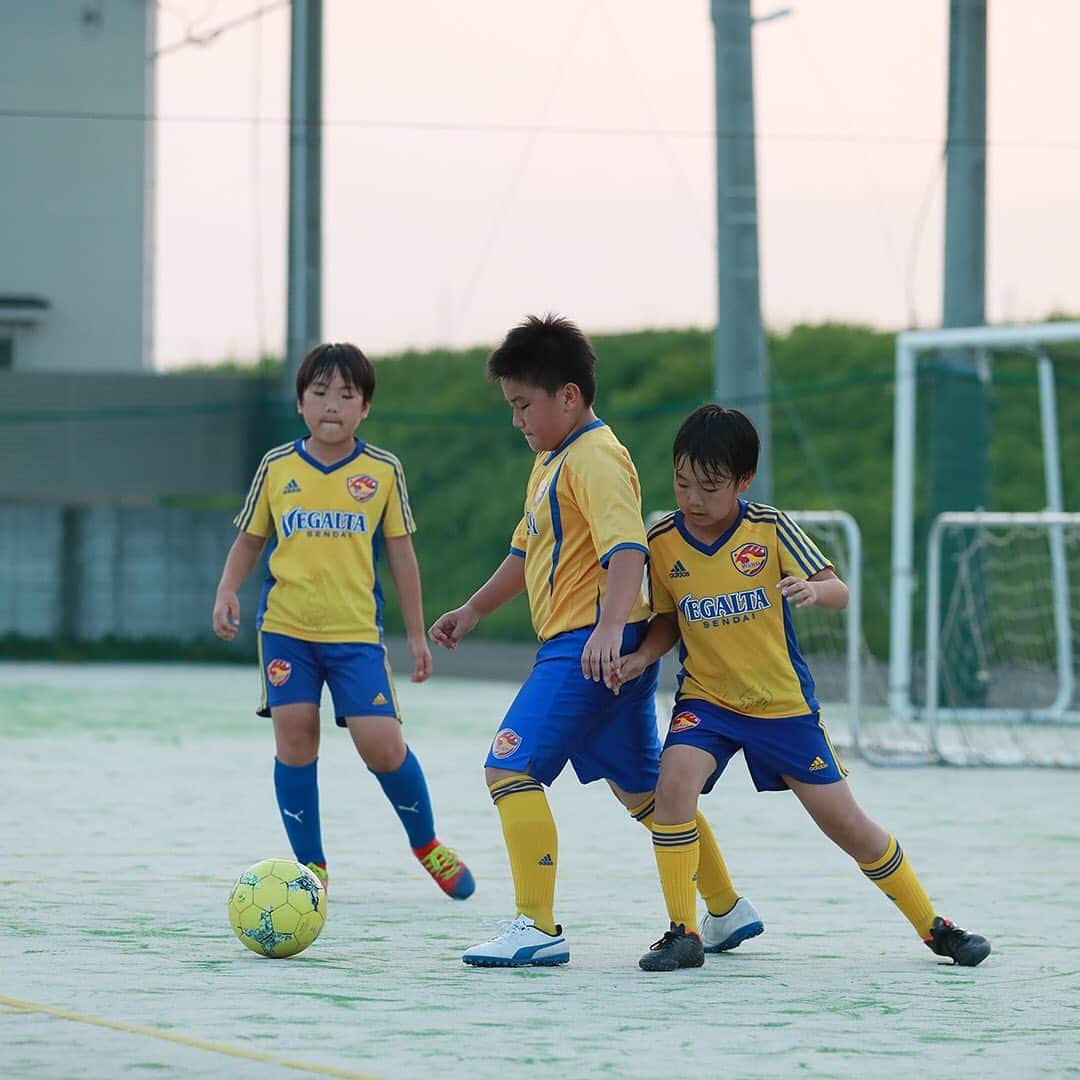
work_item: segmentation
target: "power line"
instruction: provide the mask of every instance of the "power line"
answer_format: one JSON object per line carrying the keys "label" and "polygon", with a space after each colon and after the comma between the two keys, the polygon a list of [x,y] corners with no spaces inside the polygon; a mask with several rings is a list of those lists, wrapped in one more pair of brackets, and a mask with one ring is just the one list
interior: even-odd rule
{"label": "power line", "polygon": [[[324,129],[349,129],[507,135],[536,134],[591,136],[618,138],[632,137],[694,139],[736,138],[740,132],[682,128],[606,127],[538,124],[519,122],[497,123],[430,121],[323,120],[318,126]],[[129,121],[218,125],[230,124],[247,126],[252,123],[285,127],[289,125],[289,117],[254,117],[250,115],[166,115],[133,111],[45,110],[0,108],[0,118],[46,120],[107,121]],[[939,135],[906,135],[846,134],[821,132],[758,132],[757,141],[800,143],[901,145],[940,147],[944,139]],[[1073,150],[1080,149],[1080,140],[1027,140],[1001,139],[986,143],[987,147]]]}
{"label": "power line", "polygon": [[[150,55],[154,59],[193,46],[206,46],[225,33],[247,23],[258,19],[273,10],[289,6],[290,0],[275,0],[264,4],[247,14],[228,21],[202,33],[197,33],[191,28],[194,24],[190,23],[183,38],[159,49]],[[173,14],[177,14],[166,7]]]}

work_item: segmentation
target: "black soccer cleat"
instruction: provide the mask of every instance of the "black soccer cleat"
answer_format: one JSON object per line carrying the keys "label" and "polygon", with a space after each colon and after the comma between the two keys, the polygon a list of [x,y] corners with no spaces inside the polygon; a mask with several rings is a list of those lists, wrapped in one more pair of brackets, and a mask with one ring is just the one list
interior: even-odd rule
{"label": "black soccer cleat", "polygon": [[672,971],[682,968],[702,967],[704,963],[704,949],[701,939],[697,933],[686,931],[684,924],[676,924],[672,922],[662,938],[650,946],[650,951],[639,960],[639,967],[646,971]]}
{"label": "black soccer cleat", "polygon": [[982,962],[991,952],[991,945],[984,937],[966,931],[944,918],[935,917],[929,937],[924,939],[925,944],[937,955],[951,958],[958,966],[975,966]]}

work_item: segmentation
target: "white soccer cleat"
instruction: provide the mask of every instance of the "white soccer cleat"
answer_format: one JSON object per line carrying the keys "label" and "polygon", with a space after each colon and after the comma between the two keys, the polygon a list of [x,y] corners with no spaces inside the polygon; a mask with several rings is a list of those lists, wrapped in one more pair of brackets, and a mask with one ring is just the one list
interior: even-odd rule
{"label": "white soccer cleat", "polygon": [[758,912],[746,898],[740,897],[732,908],[726,914],[717,916],[707,912],[701,922],[701,939],[706,953],[717,953],[734,949],[744,941],[764,933],[764,924]]}
{"label": "white soccer cleat", "polygon": [[462,958],[464,963],[477,966],[502,967],[537,966],[551,966],[569,962],[569,951],[561,926],[556,926],[556,935],[550,935],[536,927],[532,919],[522,915],[513,920],[499,922],[504,931],[491,940],[467,949]]}

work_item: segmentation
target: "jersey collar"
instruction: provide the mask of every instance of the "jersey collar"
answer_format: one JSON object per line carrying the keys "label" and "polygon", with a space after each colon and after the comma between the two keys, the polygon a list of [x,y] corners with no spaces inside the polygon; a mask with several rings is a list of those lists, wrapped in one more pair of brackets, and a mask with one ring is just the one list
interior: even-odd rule
{"label": "jersey collar", "polygon": [[363,451],[366,445],[364,441],[356,440],[356,446],[351,454],[332,465],[324,465],[308,454],[304,446],[305,439],[297,439],[294,444],[297,454],[307,463],[324,474],[330,474],[354,461]]}
{"label": "jersey collar", "polygon": [[675,525],[683,539],[696,550],[711,557],[728,542],[741,523],[746,513],[747,507],[746,501],[740,498],[738,501],[739,505],[739,513],[733,524],[711,545],[704,544],[695,538],[687,529],[682,511],[677,511],[675,515]]}
{"label": "jersey collar", "polygon": [[572,434],[566,439],[555,449],[551,451],[548,457],[544,460],[544,465],[548,465],[563,451],[578,438],[590,431],[606,425],[600,418]]}

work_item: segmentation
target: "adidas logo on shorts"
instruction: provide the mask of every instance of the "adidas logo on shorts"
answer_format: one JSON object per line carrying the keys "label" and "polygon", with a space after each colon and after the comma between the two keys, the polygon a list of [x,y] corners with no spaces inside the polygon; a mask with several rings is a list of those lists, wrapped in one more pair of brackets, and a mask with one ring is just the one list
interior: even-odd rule
{"label": "adidas logo on shorts", "polygon": [[816,756],[815,758],[808,767],[810,771],[819,771],[827,769],[828,765],[820,756]]}
{"label": "adidas logo on shorts", "polygon": [[677,560],[674,564],[668,576],[673,579],[686,578],[690,576],[689,572],[681,562]]}
{"label": "adidas logo on shorts", "polygon": [[388,704],[387,699],[383,693],[379,692],[372,700],[371,704],[374,706],[381,706]]}

